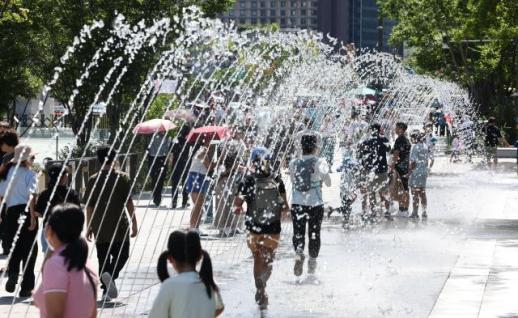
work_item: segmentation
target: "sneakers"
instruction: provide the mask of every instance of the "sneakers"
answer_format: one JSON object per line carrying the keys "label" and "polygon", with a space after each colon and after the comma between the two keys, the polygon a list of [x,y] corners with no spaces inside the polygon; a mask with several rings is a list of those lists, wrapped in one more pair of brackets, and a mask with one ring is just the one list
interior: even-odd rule
{"label": "sneakers", "polygon": [[426,212],[423,212],[421,216],[424,220],[425,219],[428,217]]}
{"label": "sneakers", "polygon": [[384,213],[384,215],[385,219],[390,220],[392,220],[392,214],[388,211]]}
{"label": "sneakers", "polygon": [[32,297],[32,291],[30,290],[21,290],[19,293],[19,297],[22,298],[27,298]]}
{"label": "sneakers", "polygon": [[9,293],[13,293],[14,292],[16,288],[17,280],[18,279],[14,278],[9,277],[7,281],[5,286],[5,290]]}
{"label": "sneakers", "polygon": [[413,212],[410,216],[410,218],[415,219],[419,219],[419,216],[417,212]]}
{"label": "sneakers", "polygon": [[113,298],[117,298],[118,294],[118,291],[110,273],[106,272],[104,272],[101,276],[101,280],[104,285],[106,286],[106,290],[105,292],[108,297]]}
{"label": "sneakers", "polygon": [[300,253],[298,251],[295,257],[294,272],[295,277],[296,276],[301,276],[303,272],[303,265],[305,257],[303,253]]}
{"label": "sneakers", "polygon": [[102,297],[101,301],[107,303],[112,301],[112,298],[108,296],[109,295],[105,292],[107,291],[104,291]]}
{"label": "sneakers", "polygon": [[315,258],[310,257],[308,261],[308,274],[314,274],[316,270],[317,266],[317,259]]}
{"label": "sneakers", "polygon": [[268,307],[268,297],[264,289],[257,289],[255,296],[255,300],[260,310],[266,310]]}

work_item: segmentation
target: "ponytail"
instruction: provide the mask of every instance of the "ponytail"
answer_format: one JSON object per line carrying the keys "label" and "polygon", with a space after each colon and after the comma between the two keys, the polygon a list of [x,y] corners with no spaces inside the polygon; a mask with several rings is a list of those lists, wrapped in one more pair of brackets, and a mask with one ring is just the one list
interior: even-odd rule
{"label": "ponytail", "polygon": [[205,286],[209,298],[212,298],[212,293],[219,290],[215,282],[214,282],[211,258],[207,252],[201,248],[201,243],[199,234],[194,231],[190,231],[187,233],[179,231],[175,231],[169,236],[168,245],[168,250],[161,253],[158,260],[157,267],[157,273],[161,282],[170,277],[167,268],[167,263],[169,256],[178,263],[182,263],[195,269],[198,262],[203,259],[199,273],[199,277]]}
{"label": "ponytail", "polygon": [[216,284],[213,277],[213,273],[212,264],[210,256],[207,251],[203,250],[202,251],[203,258],[199,274],[200,278],[204,284],[205,285],[208,296],[210,299],[212,296],[212,292],[215,291],[215,292],[219,291],[219,289]]}
{"label": "ponytail", "polygon": [[59,254],[65,258],[65,263],[69,272],[73,269],[81,270],[85,269],[88,253],[88,246],[85,240],[80,236],[84,225],[85,217],[80,207],[76,205],[68,203],[60,204],[54,207],[51,212],[51,215],[48,221],[48,225],[57,236],[62,243],[66,244],[65,249]]}
{"label": "ponytail", "polygon": [[88,246],[86,242],[83,238],[77,238],[77,239],[67,244],[66,248],[59,254],[65,258],[65,264],[68,264],[67,270],[70,271],[75,268],[78,270],[82,270],[85,268],[88,254]]}
{"label": "ponytail", "polygon": [[200,278],[204,284],[206,288],[209,299],[212,297],[212,291],[218,291],[218,288],[214,281],[213,276],[212,263],[209,255],[206,251],[201,248],[201,244],[200,237],[198,233],[194,231],[189,231],[186,236],[186,260],[188,264],[195,268],[198,261],[203,258],[201,266],[199,273]]}
{"label": "ponytail", "polygon": [[161,282],[162,282],[169,278],[169,273],[167,269],[167,263],[169,256],[169,251],[165,251],[160,254],[158,261],[157,268],[157,274]]}

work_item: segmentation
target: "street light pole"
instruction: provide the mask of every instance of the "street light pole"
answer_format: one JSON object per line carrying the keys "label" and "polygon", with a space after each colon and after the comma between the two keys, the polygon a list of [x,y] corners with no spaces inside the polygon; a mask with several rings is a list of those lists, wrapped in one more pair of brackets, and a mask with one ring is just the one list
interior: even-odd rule
{"label": "street light pole", "polygon": [[378,35],[378,51],[381,52],[383,51],[384,47],[384,20],[382,15],[381,10],[379,10],[378,23],[377,29]]}

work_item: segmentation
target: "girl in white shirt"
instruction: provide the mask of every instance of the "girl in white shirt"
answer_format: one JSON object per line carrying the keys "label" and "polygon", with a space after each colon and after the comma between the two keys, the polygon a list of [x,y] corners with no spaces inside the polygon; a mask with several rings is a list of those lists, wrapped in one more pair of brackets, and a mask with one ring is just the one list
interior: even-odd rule
{"label": "girl in white shirt", "polygon": [[[162,285],[150,313],[150,318],[178,318],[211,318],[219,316],[225,309],[217,286],[214,281],[211,260],[209,254],[201,248],[200,238],[197,232],[191,231],[187,233],[180,231],[175,231],[169,236],[168,249],[161,254],[158,261],[157,272]],[[171,263],[177,275],[170,277],[167,268],[167,261]],[[200,271],[196,272],[196,264],[202,259]]]}

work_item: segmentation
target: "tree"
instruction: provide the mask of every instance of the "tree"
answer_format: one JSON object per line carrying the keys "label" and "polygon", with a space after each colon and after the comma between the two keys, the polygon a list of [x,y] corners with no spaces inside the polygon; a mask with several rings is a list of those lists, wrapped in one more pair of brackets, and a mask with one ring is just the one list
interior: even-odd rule
{"label": "tree", "polygon": [[23,5],[21,0],[5,1],[0,7],[0,103],[0,115],[7,114],[11,121],[14,114],[14,106],[17,96],[32,97],[42,85],[42,81],[33,67],[32,54],[32,49],[37,39],[31,37],[29,31],[32,26],[32,22],[27,9]]}
{"label": "tree", "polygon": [[399,23],[394,27],[390,42],[399,45],[404,44],[415,49],[410,58],[410,63],[417,71],[447,78],[458,82],[468,88],[482,115],[496,115],[504,125],[514,125],[515,107],[516,97],[512,96],[518,89],[518,2],[514,0],[498,0],[378,0],[383,13]]}
{"label": "tree", "polygon": [[[68,119],[80,145],[85,145],[90,138],[93,121],[90,117],[86,123],[85,130],[79,132],[91,104],[102,83],[106,82],[107,87],[114,86],[116,75],[108,80],[106,76],[114,65],[115,57],[123,56],[124,42],[115,43],[104,53],[78,87],[77,81],[84,72],[96,53],[110,37],[113,24],[118,14],[124,15],[126,24],[135,25],[142,23],[149,26],[153,21],[166,17],[170,18],[180,13],[183,7],[197,4],[201,4],[207,15],[212,16],[232,6],[233,0],[214,1],[192,0],[179,1],[157,0],[31,0],[24,3],[28,21],[26,31],[22,32],[16,26],[11,33],[6,34],[7,41],[18,42],[24,34],[31,40],[24,43],[29,49],[30,57],[26,60],[19,59],[10,62],[20,69],[26,64],[31,72],[37,73],[37,87],[41,88],[41,83],[51,81],[57,66],[62,68],[58,81],[52,86],[51,95],[69,109]],[[139,51],[132,62],[127,57],[120,61],[119,70],[126,68],[126,73],[112,97],[112,102],[107,109],[107,115],[112,137],[120,125],[120,121],[150,70],[175,35],[172,31],[164,43],[159,43],[153,47],[146,47]],[[60,60],[69,45],[72,45],[84,26],[91,24],[96,20],[102,20],[106,26],[91,32],[91,39],[79,44],[65,65],[61,65]],[[109,88],[101,94],[99,101],[107,100],[109,93]],[[28,91],[23,94],[15,91],[12,95],[32,96],[34,92]],[[14,76],[21,78],[20,72],[16,71]],[[8,98],[0,97],[0,104]],[[23,83],[23,87],[31,87]],[[10,3],[22,2],[18,0]]]}

